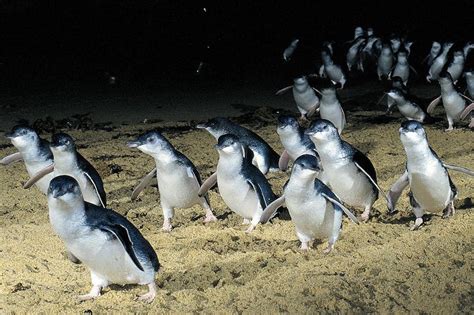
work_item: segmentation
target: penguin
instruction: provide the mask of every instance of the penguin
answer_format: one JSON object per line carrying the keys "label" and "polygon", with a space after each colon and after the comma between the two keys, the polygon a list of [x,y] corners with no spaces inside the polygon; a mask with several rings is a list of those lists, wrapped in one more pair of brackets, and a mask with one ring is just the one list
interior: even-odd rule
{"label": "penguin", "polygon": [[418,121],[403,121],[399,130],[400,138],[405,150],[407,157],[406,168],[404,173],[394,184],[391,188],[388,195],[388,208],[390,213],[394,212],[396,203],[402,192],[405,187],[410,186],[410,191],[409,196],[412,209],[416,217],[415,223],[411,230],[417,229],[422,225],[423,221],[422,217],[425,211],[436,212],[444,211],[444,218],[448,217],[454,214],[454,200],[457,195],[457,190],[451,179],[447,170],[448,168],[474,176],[474,172],[465,168],[444,164],[429,145],[426,133],[422,126]]}
{"label": "penguin", "polygon": [[207,130],[217,141],[220,136],[227,134],[232,134],[238,137],[243,144],[250,148],[253,152],[253,162],[263,174],[267,174],[270,171],[275,171],[279,169],[278,165],[279,155],[259,136],[250,130],[232,122],[226,118],[218,117],[209,120],[205,123],[198,124],[196,128]]}
{"label": "penguin", "polygon": [[340,138],[337,128],[328,120],[321,119],[312,122],[310,126],[305,132],[315,144],[316,149],[320,157],[322,165],[328,184],[336,195],[346,204],[352,207],[363,207],[364,211],[361,216],[364,222],[368,220],[372,206],[379,196],[379,190],[385,196],[377,184],[376,171],[371,161],[361,152]]}
{"label": "penguin", "polygon": [[301,115],[301,120],[306,121],[309,117],[313,115],[319,107],[319,98],[316,94],[314,88],[310,86],[306,77],[307,76],[301,76],[294,79],[294,83],[293,86],[286,87],[276,92],[276,95],[280,95],[291,88],[293,93],[294,100]]}
{"label": "penguin", "polygon": [[284,187],[283,195],[271,203],[263,212],[262,220],[266,220],[273,215],[276,209],[285,204],[288,210],[295,227],[297,236],[301,243],[300,249],[304,251],[309,250],[310,246],[307,244],[316,239],[328,239],[328,246],[323,252],[328,255],[333,249],[341,229],[343,212],[347,213],[354,222],[358,223],[357,218],[346,208],[342,204],[338,198],[324,183],[317,179],[318,173],[321,170],[320,161],[315,155],[304,155],[299,156],[293,165],[291,175]]}
{"label": "penguin", "polygon": [[342,69],[339,65],[335,64],[332,58],[332,53],[330,49],[324,46],[321,52],[322,66],[320,67],[319,74],[322,78],[326,77],[330,79],[334,83],[339,83],[342,90],[346,82],[346,77]]}
{"label": "penguin", "polygon": [[364,36],[364,31],[362,27],[358,26],[354,29],[354,40],[359,38],[363,36]]}
{"label": "penguin", "polygon": [[[39,137],[35,130],[26,126],[17,125],[12,128],[11,132],[5,134],[5,136],[10,139],[12,144],[19,151],[0,160],[0,164],[7,165],[17,161],[23,160],[27,171],[30,177],[34,175],[39,171],[49,166],[53,163],[53,156],[48,141]],[[53,174],[48,174],[35,183],[35,184],[42,193],[46,194],[48,189],[50,180],[53,178]]]}
{"label": "penguin", "polygon": [[400,48],[401,46],[402,48],[402,42],[400,37],[396,35],[392,35],[390,39],[390,43],[392,51],[395,54],[397,54]]}
{"label": "penguin", "polygon": [[442,47],[441,43],[437,41],[433,41],[432,44],[430,51],[430,52],[425,58],[423,61],[424,63],[425,61],[428,66],[431,66],[434,60],[441,52]]}
{"label": "penguin", "polygon": [[351,44],[346,55],[346,63],[349,71],[351,71],[353,66],[357,65],[357,69],[363,72],[364,70],[363,65],[361,61],[360,55],[361,51],[365,45],[366,44],[366,40],[363,36],[354,40]]}
{"label": "penguin", "polygon": [[387,43],[383,43],[381,52],[377,60],[377,74],[380,81],[384,77],[388,78],[389,75],[392,70],[393,66],[394,57],[393,56],[393,52],[391,46]]}
{"label": "penguin", "polygon": [[[401,78],[397,76],[393,76],[391,79],[391,86],[389,90],[396,88],[396,89],[400,89],[403,95],[408,95],[408,87],[404,84],[402,79]],[[394,98],[390,97],[390,94],[389,96],[387,91],[384,94],[377,103],[378,104],[381,102],[385,95],[386,97],[387,95],[387,107],[386,114],[390,114],[392,111],[393,106],[397,104]]]}
{"label": "penguin", "polygon": [[288,62],[298,46],[299,40],[300,39],[294,39],[290,44],[284,51],[283,54],[283,58],[285,62]]}
{"label": "penguin", "polygon": [[[155,173],[157,178],[161,204],[164,220],[162,229],[167,232],[172,231],[172,220],[175,208],[188,208],[196,204],[202,205],[206,212],[204,222],[209,222],[217,220],[212,211],[208,196],[206,195],[202,197],[198,196],[198,191],[202,183],[199,173],[193,163],[183,154],[175,149],[171,143],[158,131],[153,130],[142,134],[135,140],[127,143],[128,147],[132,148],[136,148],[154,158],[156,164]],[[141,185],[133,192],[132,199],[136,198],[140,192],[146,185]]]}
{"label": "penguin", "polygon": [[40,179],[47,174],[52,173],[54,177],[61,175],[68,175],[74,177],[80,185],[84,200],[98,206],[106,207],[106,194],[103,186],[103,182],[99,174],[93,166],[76,150],[76,146],[74,140],[70,135],[63,133],[57,133],[52,136],[50,147],[53,154],[54,163],[36,173],[24,186],[24,188],[29,188]]}
{"label": "penguin", "polygon": [[276,199],[270,185],[264,175],[260,172],[258,168],[251,163],[252,159],[252,151],[248,149],[240,139],[242,139],[232,134],[225,134],[219,137],[217,145],[215,146],[219,154],[219,159],[216,172],[211,177],[206,180],[199,191],[201,196],[211,187],[217,182],[220,195],[226,204],[231,210],[244,218],[243,224],[251,223],[245,233],[251,233],[260,222],[263,211],[268,205]]}
{"label": "penguin", "polygon": [[[461,116],[466,107],[468,107],[471,105],[466,105],[466,100],[472,103],[472,100],[471,100],[462,94],[457,91],[453,81],[450,74],[446,71],[442,71],[439,75],[438,81],[440,85],[441,91],[441,96],[433,100],[428,106],[427,111],[430,115],[433,112],[435,107],[442,101],[443,105],[445,109],[448,122],[448,128],[444,131],[450,131],[454,129],[454,123],[462,119],[462,118],[467,116]],[[474,125],[474,117],[472,117],[470,125]]]}
{"label": "penguin", "polygon": [[449,61],[448,59],[447,66],[447,71],[451,76],[452,80],[456,83],[463,73],[465,61],[465,56],[463,50],[460,48],[453,50],[452,56]]}
{"label": "penguin", "polygon": [[400,49],[397,54],[397,58],[395,66],[393,70],[390,74],[390,78],[392,76],[396,76],[401,78],[403,82],[404,85],[407,85],[410,73],[410,70],[414,71],[416,74],[416,72],[409,64],[407,51],[403,49]]}
{"label": "penguin", "polygon": [[464,72],[464,76],[466,81],[467,89],[467,91],[471,99],[474,99],[474,71],[472,70],[468,70]]}
{"label": "penguin", "polygon": [[81,302],[99,297],[102,290],[111,284],[134,284],[147,285],[149,289],[148,293],[141,295],[138,299],[148,303],[152,302],[156,295],[157,288],[155,282],[155,276],[160,267],[157,255],[150,244],[133,224],[120,214],[112,210],[100,207],[84,201],[79,184],[75,178],[65,175],[61,175],[52,179],[49,185],[48,194],[49,220],[54,231],[65,244],[66,248],[85,265],[90,269],[92,284],[93,286],[89,293],[78,297]]}
{"label": "penguin", "polygon": [[278,117],[278,122],[277,133],[284,148],[284,152],[280,155],[279,166],[280,170],[284,171],[287,169],[289,161],[295,161],[300,156],[304,154],[316,155],[315,147],[314,144],[304,132],[304,128],[302,128],[294,117],[286,115],[282,115]]}
{"label": "penguin", "polygon": [[341,134],[345,126],[346,122],[345,114],[337,95],[335,85],[330,82],[325,82],[320,87],[321,94],[320,109],[319,107],[321,119],[325,119],[331,121],[337,129],[339,134]]}
{"label": "penguin", "polygon": [[397,107],[402,115],[406,118],[410,120],[415,120],[421,122],[432,122],[432,118],[428,115],[414,102],[410,99],[406,93],[404,93],[402,89],[396,88],[391,88],[387,94],[390,98],[394,100]]}
{"label": "penguin", "polygon": [[430,67],[428,74],[426,78],[429,83],[433,80],[437,80],[447,61],[447,55],[454,43],[450,42],[448,42],[443,44],[442,50],[439,54],[433,61],[433,62]]}

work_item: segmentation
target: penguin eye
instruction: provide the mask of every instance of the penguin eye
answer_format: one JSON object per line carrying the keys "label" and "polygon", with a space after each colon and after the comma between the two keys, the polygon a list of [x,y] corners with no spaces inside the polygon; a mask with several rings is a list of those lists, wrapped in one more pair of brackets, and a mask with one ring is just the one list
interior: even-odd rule
{"label": "penguin eye", "polygon": [[21,130],[20,134],[22,135],[26,135],[27,133],[28,132],[24,129],[22,130]]}
{"label": "penguin eye", "polygon": [[324,130],[328,129],[328,126],[326,125],[325,124],[323,128]]}
{"label": "penguin eye", "polygon": [[69,145],[70,144],[70,140],[66,139],[64,142],[65,145]]}

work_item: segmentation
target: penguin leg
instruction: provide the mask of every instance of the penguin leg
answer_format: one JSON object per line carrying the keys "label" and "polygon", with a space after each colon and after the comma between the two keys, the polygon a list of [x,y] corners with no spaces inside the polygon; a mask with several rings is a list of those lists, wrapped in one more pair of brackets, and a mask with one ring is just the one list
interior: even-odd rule
{"label": "penguin leg", "polygon": [[248,219],[244,218],[242,224],[243,225],[247,225],[251,223],[252,222]]}
{"label": "penguin leg", "polygon": [[372,203],[366,206],[363,213],[361,214],[361,218],[363,222],[367,222],[368,221],[370,217],[370,213],[373,203],[372,201]]}
{"label": "penguin leg", "polygon": [[252,219],[248,228],[245,232],[248,234],[252,232],[256,227],[257,225],[260,221],[261,215],[255,215]]}
{"label": "penguin leg", "polygon": [[474,114],[472,114],[471,117],[471,121],[469,125],[467,126],[472,129],[473,127],[474,129]]}
{"label": "penguin leg", "polygon": [[91,269],[91,279],[93,286],[88,294],[78,296],[79,301],[84,301],[97,298],[101,295],[101,291],[102,289],[107,287],[109,283],[108,282],[108,281],[97,274],[93,271]]}
{"label": "penguin leg", "polygon": [[300,250],[302,251],[306,251],[310,250],[310,246],[309,243],[311,240],[311,238],[302,233],[297,230],[296,231],[297,236],[301,243]]}
{"label": "penguin leg", "polygon": [[145,294],[141,295],[136,299],[142,301],[143,301],[146,303],[151,303],[155,299],[157,291],[156,283],[154,281],[148,284],[147,284],[150,291]]}
{"label": "penguin leg", "polygon": [[444,211],[443,212],[443,217],[444,219],[449,218],[449,217],[454,215],[455,211],[454,205],[454,201],[452,200],[448,205]]}
{"label": "penguin leg", "polygon": [[424,212],[423,210],[415,199],[412,192],[410,190],[409,195],[410,203],[413,209],[414,215],[415,213],[416,218],[414,226],[412,226],[410,230],[416,230],[423,224],[423,220],[422,215],[423,217]]}
{"label": "penguin leg", "polygon": [[205,210],[206,212],[204,220],[205,223],[216,221],[217,221],[217,219],[213,213],[211,208],[209,204],[205,198],[201,198],[201,205]]}
{"label": "penguin leg", "polygon": [[331,233],[328,240],[328,247],[322,251],[325,254],[329,254],[334,248],[336,240],[338,239],[342,223],[342,218],[343,214],[342,211],[335,211],[334,216],[334,220],[333,218]]}
{"label": "penguin leg", "polygon": [[173,216],[174,212],[174,209],[164,204],[162,204],[162,205],[164,220],[162,228],[163,231],[167,232],[171,232],[172,228],[171,220]]}
{"label": "penguin leg", "polygon": [[451,117],[447,116],[448,124],[448,128],[444,130],[446,131],[446,132],[454,130],[453,123],[454,125],[454,121]]}

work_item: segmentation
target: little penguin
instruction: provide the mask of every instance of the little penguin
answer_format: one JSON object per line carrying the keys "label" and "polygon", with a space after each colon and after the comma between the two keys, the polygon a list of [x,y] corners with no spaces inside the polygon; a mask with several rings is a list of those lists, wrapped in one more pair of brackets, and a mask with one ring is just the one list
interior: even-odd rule
{"label": "little penguin", "polygon": [[409,65],[407,52],[403,49],[400,49],[397,54],[397,60],[395,66],[393,70],[390,74],[390,76],[396,76],[401,78],[403,82],[404,85],[407,85],[409,77],[410,77],[410,70],[414,71],[416,73],[413,68]]}
{"label": "little penguin", "polygon": [[334,83],[339,83],[342,90],[346,82],[346,77],[341,67],[333,62],[332,54],[331,50],[327,47],[323,47],[321,52],[322,66],[320,67],[319,74],[322,78],[326,77],[330,79]]}
{"label": "little penguin", "polygon": [[426,78],[429,83],[433,80],[437,80],[446,63],[447,63],[447,59],[448,53],[453,45],[455,44],[451,42],[448,42],[443,44],[442,50],[434,60],[430,67],[428,74]]}
{"label": "little penguin", "polygon": [[392,70],[393,66],[394,58],[393,52],[390,44],[386,42],[382,44],[382,48],[379,56],[377,60],[377,74],[380,81],[383,77],[388,78],[389,75]]}
{"label": "little penguin", "polygon": [[319,106],[320,101],[316,93],[314,88],[310,86],[306,77],[307,76],[301,76],[294,79],[294,85],[286,87],[276,92],[276,95],[280,95],[291,88],[293,93],[294,100],[301,115],[301,120],[305,121],[315,113]]}
{"label": "little penguin", "polygon": [[211,209],[209,200],[207,194],[202,197],[198,196],[198,191],[202,184],[200,176],[194,164],[183,154],[174,148],[172,144],[157,130],[153,130],[142,134],[135,140],[128,143],[128,147],[135,148],[153,157],[156,163],[156,167],[133,192],[132,199],[136,198],[140,192],[147,184],[146,180],[152,178],[155,173],[157,178],[161,206],[163,211],[164,221],[162,229],[168,232],[172,230],[172,220],[175,208],[188,208],[196,204],[202,205],[206,212],[204,222],[209,222],[217,220]]}
{"label": "little penguin", "polygon": [[[46,167],[50,166],[53,162],[53,155],[50,149],[49,142],[39,137],[35,130],[26,126],[17,125],[8,133],[5,136],[10,139],[12,144],[19,151],[0,160],[0,164],[7,165],[17,161],[23,160],[27,171],[30,177]],[[53,174],[48,174],[35,183],[35,184],[42,193],[46,194],[48,189],[50,180],[53,178]]]}
{"label": "little penguin", "polygon": [[430,123],[434,120],[422,110],[422,108],[409,98],[408,95],[398,88],[391,88],[387,94],[390,98],[394,100],[397,107],[402,115],[409,120],[415,120],[421,122],[426,122]]}
{"label": "little penguin", "polygon": [[259,136],[250,130],[232,122],[226,118],[219,117],[208,120],[206,123],[197,124],[197,128],[207,130],[217,141],[221,135],[232,134],[238,137],[242,143],[253,151],[253,158],[252,163],[257,166],[260,171],[264,174],[266,174],[270,171],[275,171],[279,170],[278,166],[279,156],[270,146],[270,145]]}
{"label": "little penguin", "polygon": [[321,119],[314,121],[306,131],[314,143],[321,160],[322,167],[329,186],[336,195],[346,204],[352,207],[363,207],[364,211],[361,216],[364,222],[368,220],[372,206],[378,198],[380,188],[377,184],[376,171],[371,161],[361,152],[345,141],[341,139],[336,127],[328,120]]}
{"label": "little penguin", "polygon": [[53,230],[65,244],[66,248],[85,265],[90,269],[92,284],[93,286],[89,293],[78,297],[81,302],[99,297],[102,290],[112,284],[132,284],[147,285],[149,289],[148,293],[141,295],[138,299],[148,303],[152,302],[156,295],[157,288],[155,282],[155,276],[159,269],[160,265],[156,254],[149,242],[145,239],[137,228],[123,216],[112,210],[100,207],[84,201],[79,184],[75,178],[65,175],[61,175],[52,179],[49,185],[48,194],[49,217]]}
{"label": "little penguin", "polygon": [[264,175],[260,172],[258,168],[251,163],[252,157],[252,151],[248,149],[240,139],[240,138],[232,134],[226,134],[219,137],[217,145],[215,146],[219,154],[219,159],[216,172],[204,182],[199,192],[202,195],[217,182],[220,195],[226,204],[231,210],[244,218],[243,224],[251,223],[245,233],[251,233],[261,221],[261,217],[264,209],[272,202],[276,199],[270,185]]}
{"label": "little penguin", "polygon": [[336,91],[336,87],[331,81],[327,81],[319,87],[321,92],[320,111],[320,115],[321,119],[325,119],[331,121],[337,129],[339,134],[341,134],[345,126],[346,122],[345,114],[337,95]]}
{"label": "little penguin", "polygon": [[296,39],[292,41],[288,47],[284,50],[283,54],[283,58],[286,62],[290,60],[292,55],[293,55],[297,47],[298,47],[299,39]]}
{"label": "little penguin", "polygon": [[431,66],[434,60],[441,52],[442,45],[441,44],[439,41],[433,41],[432,44],[430,51],[430,52],[425,58],[423,61],[424,63],[425,61],[428,66]]}
{"label": "little penguin", "polygon": [[[438,81],[441,89],[441,96],[433,100],[427,108],[427,112],[430,114],[433,112],[435,107],[442,101],[445,110],[448,123],[448,127],[445,131],[450,131],[454,129],[454,122],[457,122],[466,117],[468,115],[462,115],[466,108],[470,106],[468,104],[472,105],[473,101],[461,93],[457,91],[456,86],[455,86],[450,74],[446,71],[442,71],[439,75]],[[470,125],[474,125],[474,117],[471,117],[471,121]],[[467,100],[469,103],[466,103]]]}
{"label": "little penguin", "polygon": [[54,158],[54,163],[37,172],[23,187],[28,188],[44,176],[52,172],[55,177],[61,175],[68,175],[74,177],[79,183],[85,201],[89,202],[98,206],[106,207],[106,194],[103,186],[103,182],[97,170],[76,150],[76,146],[74,140],[70,135],[63,133],[57,133],[52,136],[50,147]]}
{"label": "little penguin", "polygon": [[411,230],[419,228],[423,222],[423,215],[425,211],[436,212],[440,212],[444,210],[444,217],[448,217],[454,214],[454,200],[457,194],[457,190],[450,177],[447,168],[465,173],[474,176],[474,172],[462,167],[454,166],[443,163],[430,146],[425,131],[420,123],[416,121],[404,121],[399,130],[400,138],[405,150],[407,156],[407,160],[405,172],[394,184],[390,190],[388,196],[388,208],[390,212],[394,212],[396,203],[402,192],[405,187],[410,186],[410,191],[409,196],[411,205],[416,218],[415,223]]}
{"label": "little penguin", "polygon": [[294,117],[286,115],[282,115],[278,117],[278,122],[277,133],[284,148],[284,152],[280,155],[279,168],[284,171],[287,169],[289,161],[295,161],[300,156],[304,154],[316,155],[315,147],[314,144],[304,132],[304,128],[300,126],[298,122]]}
{"label": "little penguin", "polygon": [[300,155],[293,164],[291,175],[284,187],[283,195],[271,203],[263,212],[262,219],[265,222],[281,206],[285,204],[288,210],[292,220],[295,225],[297,236],[301,243],[300,250],[307,250],[311,247],[307,244],[316,239],[328,239],[328,246],[323,253],[328,253],[332,251],[341,229],[343,211],[355,222],[358,223],[357,218],[346,208],[342,204],[338,198],[324,183],[317,179],[318,173],[321,169],[319,158],[313,155]]}

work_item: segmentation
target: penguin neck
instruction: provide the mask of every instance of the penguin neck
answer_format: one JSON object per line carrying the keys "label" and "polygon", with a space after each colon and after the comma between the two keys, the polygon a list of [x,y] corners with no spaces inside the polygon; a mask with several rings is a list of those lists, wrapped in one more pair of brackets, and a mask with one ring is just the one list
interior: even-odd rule
{"label": "penguin neck", "polygon": [[74,239],[76,235],[77,226],[82,226],[85,219],[85,203],[81,196],[76,196],[78,197],[67,202],[50,197],[48,201],[49,207],[49,218],[54,230],[63,240]]}
{"label": "penguin neck", "polygon": [[308,89],[309,88],[309,84],[305,81],[304,82],[300,82],[296,83],[295,81],[294,85],[294,89],[298,91],[298,92],[302,92]]}
{"label": "penguin neck", "polygon": [[77,161],[77,153],[74,149],[73,151],[57,151],[53,153],[54,157],[54,168],[60,170],[64,172],[66,170],[70,170],[77,167],[78,166]]}
{"label": "penguin neck", "polygon": [[225,154],[221,153],[219,159],[217,167],[217,173],[223,175],[227,174],[230,176],[234,176],[239,173],[242,168],[244,161],[243,155],[237,152],[236,153],[230,154]]}
{"label": "penguin neck", "polygon": [[288,182],[287,189],[289,189],[292,191],[300,191],[305,190],[312,185],[314,186],[314,182],[316,178],[316,174],[313,176],[303,176],[299,174],[297,173],[291,175],[289,180]]}
{"label": "penguin neck", "polygon": [[302,140],[300,134],[297,132],[299,131],[290,131],[292,132],[287,132],[279,134],[281,142],[285,148],[288,146],[293,146],[298,143]]}
{"label": "penguin neck", "polygon": [[41,156],[40,145],[40,141],[38,137],[33,143],[26,146],[21,147],[17,147],[18,150],[21,154],[25,162],[34,161],[38,161],[40,156]]}
{"label": "penguin neck", "polygon": [[167,149],[165,150],[161,150],[158,152],[153,154],[153,157],[155,160],[156,165],[158,169],[166,169],[168,165],[176,161],[176,158],[175,151],[171,149]]}
{"label": "penguin neck", "polygon": [[447,82],[440,84],[440,86],[442,94],[446,94],[450,93],[454,91],[454,84],[453,86],[452,82]]}
{"label": "penguin neck", "polygon": [[430,155],[430,148],[427,141],[425,139],[424,141],[417,143],[408,143],[404,145],[405,150],[407,155],[407,162],[411,161],[415,163],[420,162],[424,164],[425,162],[426,164],[426,158],[429,153]]}
{"label": "penguin neck", "polygon": [[326,103],[333,103],[337,101],[337,96],[335,92],[334,93],[330,92],[331,93],[323,93],[321,100],[321,102]]}
{"label": "penguin neck", "polygon": [[[341,152],[343,152],[342,142],[340,139],[336,138],[335,139],[331,139],[322,141],[315,142],[316,149],[320,156],[321,160],[326,160],[328,161],[343,158],[346,156],[341,156]],[[324,166],[324,161],[323,164]]]}

